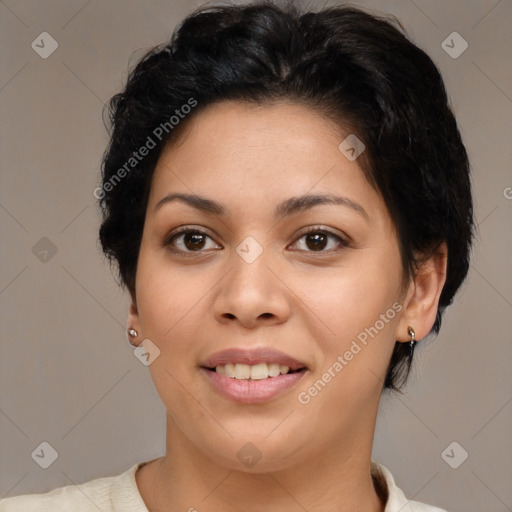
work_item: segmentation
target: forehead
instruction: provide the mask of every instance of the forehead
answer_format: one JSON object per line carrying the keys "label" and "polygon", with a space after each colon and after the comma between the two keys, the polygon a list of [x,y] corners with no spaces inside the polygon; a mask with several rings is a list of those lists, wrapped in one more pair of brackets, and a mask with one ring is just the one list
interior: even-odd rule
{"label": "forehead", "polygon": [[260,105],[227,101],[208,106],[195,114],[180,131],[179,137],[166,145],[157,164],[154,175],[149,207],[154,206],[167,192],[176,191],[214,197],[229,201],[239,201],[241,206],[261,204],[266,201],[280,202],[285,198],[310,193],[341,193],[346,197],[354,196],[358,202],[381,201],[377,194],[368,183],[357,160],[351,161],[340,151],[339,146],[349,133],[311,108],[301,104],[283,102]]}

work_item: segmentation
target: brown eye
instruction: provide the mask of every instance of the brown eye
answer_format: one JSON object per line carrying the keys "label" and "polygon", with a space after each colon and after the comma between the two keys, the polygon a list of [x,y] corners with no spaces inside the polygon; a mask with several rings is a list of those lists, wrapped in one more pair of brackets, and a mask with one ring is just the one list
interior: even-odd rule
{"label": "brown eye", "polygon": [[[208,239],[212,240],[211,237],[202,231],[185,227],[174,233],[169,236],[164,243],[165,246],[170,248],[173,252],[182,253],[188,253],[199,252],[206,250],[207,240]],[[212,245],[219,247],[216,243]]]}
{"label": "brown eye", "polygon": [[[348,246],[348,242],[339,236],[327,230],[314,227],[302,232],[298,240],[304,239],[306,248],[305,252],[324,252],[328,253],[339,249]],[[329,244],[330,239],[337,241],[329,250],[324,250]]]}
{"label": "brown eye", "polygon": [[314,233],[305,235],[307,247],[313,250],[320,250],[324,249],[328,242],[328,236],[324,233]]}
{"label": "brown eye", "polygon": [[204,235],[198,232],[191,232],[183,234],[183,244],[187,249],[192,250],[202,249],[204,245],[205,241],[204,239]]}

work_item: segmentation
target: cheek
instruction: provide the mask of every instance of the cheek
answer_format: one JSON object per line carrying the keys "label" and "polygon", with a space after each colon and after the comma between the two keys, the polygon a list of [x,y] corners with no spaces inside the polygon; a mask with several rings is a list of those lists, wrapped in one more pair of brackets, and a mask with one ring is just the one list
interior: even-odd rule
{"label": "cheek", "polygon": [[209,272],[199,272],[191,267],[184,267],[180,270],[166,260],[165,252],[146,250],[142,247],[139,258],[137,278],[137,298],[142,329],[145,336],[155,340],[156,344],[165,345],[169,340],[176,339],[176,333],[185,331],[184,326],[191,322],[197,322],[196,316],[201,307],[202,301],[206,297],[211,286],[208,280]]}
{"label": "cheek", "polygon": [[[303,294],[304,300],[309,309],[315,313],[307,316],[309,324],[306,328],[312,333],[317,333],[316,342],[321,353],[310,388],[301,390],[314,400],[314,407],[327,410],[343,405],[348,416],[356,414],[362,403],[371,404],[379,394],[384,381],[388,363],[395,343],[394,332],[402,307],[399,302],[401,271],[400,261],[392,246],[386,256],[372,251],[361,251],[352,259],[347,259],[345,265],[319,279],[312,278],[304,281]],[[334,420],[331,428],[338,428],[338,424]]]}
{"label": "cheek", "polygon": [[[305,296],[311,297],[307,304],[315,314],[308,314],[308,331],[317,334],[315,340],[320,353],[311,380],[300,389],[299,402],[322,418],[323,428],[335,434],[348,427],[356,416],[371,411],[380,395],[390,357],[395,343],[394,332],[401,308],[398,298],[398,275],[389,270],[388,277],[375,266],[375,274],[369,270],[373,267],[365,266],[366,271],[360,273],[355,270],[333,276],[329,280],[311,281],[309,290],[304,289]],[[338,416],[323,412],[337,410]]]}
{"label": "cheek", "polygon": [[[399,264],[394,258],[388,258],[388,263],[384,263],[387,258],[380,258],[368,251],[368,254],[359,253],[346,260],[343,266],[324,272],[314,272],[309,275],[303,274],[299,282],[294,283],[294,289],[301,290],[298,294],[301,300],[314,315],[308,314],[311,321],[316,323],[328,340],[327,345],[337,347],[338,343],[342,344],[355,337],[366,328],[371,326],[392,307],[399,297],[401,274]],[[388,316],[395,317],[396,310],[392,310]]]}
{"label": "cheek", "polygon": [[198,338],[197,333],[202,318],[201,309],[204,304],[203,300],[211,287],[205,281],[207,273],[194,272],[191,267],[185,271],[179,271],[166,260],[165,256],[154,250],[146,250],[141,247],[137,277],[137,300],[143,336],[150,339],[160,350],[159,355],[148,367],[156,389],[169,414],[178,422],[182,411],[189,411],[196,426],[208,421],[201,408],[190,408],[190,397],[185,391],[190,385],[190,368],[196,361],[190,357],[197,349]]}

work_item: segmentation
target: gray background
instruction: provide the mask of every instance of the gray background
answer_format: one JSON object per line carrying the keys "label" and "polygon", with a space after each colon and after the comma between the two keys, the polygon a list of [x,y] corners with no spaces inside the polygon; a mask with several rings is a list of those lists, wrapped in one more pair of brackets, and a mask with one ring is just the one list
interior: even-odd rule
{"label": "gray background", "polygon": [[[0,286],[1,343],[0,374],[0,498],[48,490],[122,472],[135,463],[161,456],[165,450],[165,412],[146,368],[134,356],[124,331],[128,300],[117,287],[96,242],[99,217],[92,192],[98,183],[100,160],[107,141],[101,113],[103,104],[123,86],[129,65],[152,46],[169,39],[173,27],[201,1],[6,0],[0,3],[1,64],[0,91],[1,125],[1,168],[0,225],[2,240]],[[353,2],[358,5],[397,15],[415,42],[429,54],[441,70],[471,159],[479,236],[468,280],[445,317],[439,337],[420,342],[413,372],[403,397],[383,398],[379,412],[373,457],[387,466],[408,497],[460,512],[512,510],[511,470],[512,386],[510,377],[512,297],[511,163],[512,103],[512,2],[508,0],[454,1],[390,0]],[[46,30],[60,45],[50,57],[42,59],[30,44]],[[31,455],[45,440],[59,453],[50,468],[42,469]],[[456,30],[470,45],[458,58],[450,57],[441,43]],[[461,445],[448,453],[451,461],[460,462],[463,448],[470,456],[455,470],[444,461],[442,453],[454,441]],[[49,239],[58,252],[43,253],[49,246]],[[313,8],[321,8],[325,2],[309,2]]]}

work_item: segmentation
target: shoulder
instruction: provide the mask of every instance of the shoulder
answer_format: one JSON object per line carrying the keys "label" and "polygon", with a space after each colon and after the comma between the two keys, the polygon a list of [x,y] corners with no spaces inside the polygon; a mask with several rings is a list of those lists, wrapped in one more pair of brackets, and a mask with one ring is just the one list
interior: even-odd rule
{"label": "shoulder", "polygon": [[85,483],[57,488],[45,493],[20,495],[0,500],[0,512],[66,512],[72,510],[78,512],[116,512],[120,511],[133,512],[148,512],[138,491],[135,479],[135,472],[140,464],[136,464],[125,472],[117,476],[98,478]]}
{"label": "shoulder", "polygon": [[402,490],[397,486],[393,476],[389,469],[383,465],[377,462],[372,460],[371,469],[372,467],[372,475],[385,486],[384,493],[387,498],[386,504],[384,512],[447,512],[445,509],[419,502],[407,499]]}

